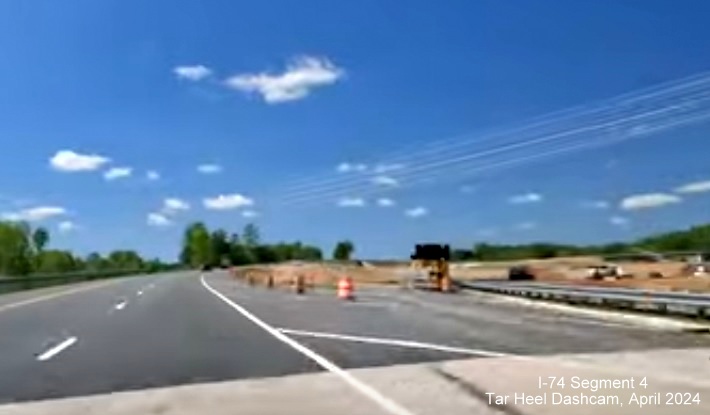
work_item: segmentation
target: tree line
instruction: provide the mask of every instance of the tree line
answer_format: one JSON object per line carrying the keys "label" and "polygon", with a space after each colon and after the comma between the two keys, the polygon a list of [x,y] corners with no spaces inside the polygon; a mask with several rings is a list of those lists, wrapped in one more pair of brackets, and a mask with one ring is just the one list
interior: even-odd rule
{"label": "tree line", "polygon": [[27,222],[18,222],[0,221],[0,276],[17,276],[81,272],[86,271],[99,273],[107,271],[122,271],[155,272],[175,266],[163,262],[158,259],[145,260],[137,252],[130,250],[116,250],[104,256],[99,253],[95,252],[83,257],[75,254],[69,250],[47,249],[51,239],[50,231],[42,227],[32,228]]}
{"label": "tree line", "polygon": [[240,233],[229,233],[222,229],[209,230],[203,222],[196,222],[187,226],[183,236],[180,258],[180,264],[194,268],[205,266],[236,266],[260,263],[273,263],[292,260],[315,261],[321,260],[323,256],[321,249],[317,247],[305,244],[299,241],[291,243],[282,242],[273,244],[262,243],[259,228],[253,224],[247,224]]}
{"label": "tree line", "polygon": [[643,238],[630,242],[617,242],[605,244],[583,246],[568,244],[542,243],[535,243],[514,245],[481,243],[475,244],[472,249],[453,249],[451,258],[456,261],[473,260],[481,261],[514,260],[529,258],[543,259],[564,256],[587,255],[597,255],[606,256],[624,254],[637,254],[641,251],[663,252],[686,251],[710,251],[710,224],[691,227],[686,230],[664,233]]}
{"label": "tree line", "polygon": [[[51,236],[48,230],[42,227],[32,228],[28,223],[0,221],[0,276],[15,276],[83,272],[97,273],[122,271],[153,272],[187,266],[194,268],[206,265],[215,266],[246,265],[260,263],[273,263],[292,260],[313,261],[323,260],[323,254],[320,248],[300,242],[262,243],[259,228],[253,224],[247,224],[240,233],[229,233],[222,229],[209,230],[203,222],[196,222],[189,225],[185,229],[178,263],[166,263],[158,259],[144,259],[134,250],[116,250],[105,255],[95,252],[83,257],[68,250],[47,249]],[[710,223],[683,230],[654,235],[634,241],[582,246],[570,244],[538,243],[514,245],[483,243],[477,243],[470,249],[454,249],[451,256],[454,261],[468,260],[489,261],[583,255],[603,255],[633,254],[642,251],[664,252],[683,251],[710,251]],[[338,241],[331,254],[334,260],[351,260],[355,250],[355,245],[349,240]]]}
{"label": "tree line", "polygon": [[[282,242],[269,244],[261,242],[259,227],[253,224],[246,225],[240,234],[228,232],[222,229],[209,230],[203,222],[196,222],[187,226],[185,230],[178,262],[174,263],[166,263],[158,259],[145,259],[134,250],[116,250],[104,255],[94,252],[86,256],[80,256],[68,250],[48,249],[51,237],[49,231],[43,227],[32,228],[27,222],[0,221],[0,279],[4,276],[14,276],[93,273],[100,274],[124,271],[141,272],[155,272],[182,267],[198,268],[205,265],[216,266],[234,266],[262,263],[273,263],[292,260],[317,261],[324,259],[320,248],[297,241],[290,243]],[[336,246],[333,254],[336,260],[349,260],[354,250],[354,245],[349,241],[341,241]]]}

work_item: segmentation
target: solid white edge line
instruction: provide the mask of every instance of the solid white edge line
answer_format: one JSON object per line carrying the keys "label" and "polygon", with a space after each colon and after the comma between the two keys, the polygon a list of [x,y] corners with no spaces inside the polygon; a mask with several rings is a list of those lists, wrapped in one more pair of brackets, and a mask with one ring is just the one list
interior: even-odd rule
{"label": "solid white edge line", "polygon": [[375,344],[412,348],[434,350],[444,352],[456,353],[480,356],[495,357],[508,357],[512,356],[511,354],[475,349],[464,348],[414,341],[363,336],[358,336],[320,332],[315,332],[282,328],[278,328],[279,331],[285,334],[289,334],[299,336],[330,339]]}
{"label": "solid white edge line", "polygon": [[77,342],[77,337],[69,337],[62,342],[51,348],[46,351],[37,357],[37,361],[45,361],[50,359],[72,345]]}
{"label": "solid white edge line", "polygon": [[209,285],[206,281],[204,275],[201,275],[201,283],[207,290],[251,321],[279,340],[285,343],[312,360],[328,371],[338,376],[345,382],[392,414],[399,415],[415,415],[399,404],[383,395],[375,389],[355,377],[324,357],[291,338],[263,321],[241,306],[237,304]]}
{"label": "solid white edge line", "polygon": [[94,285],[84,286],[73,289],[62,290],[62,291],[21,301],[0,306],[0,312],[19,307],[60,297],[94,289],[118,282],[121,279],[113,279],[115,280],[108,281]]}

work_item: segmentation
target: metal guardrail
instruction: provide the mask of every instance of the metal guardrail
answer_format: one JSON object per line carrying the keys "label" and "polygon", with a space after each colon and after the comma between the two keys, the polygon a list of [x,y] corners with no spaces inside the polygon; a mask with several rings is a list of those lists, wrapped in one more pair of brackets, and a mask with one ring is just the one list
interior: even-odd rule
{"label": "metal guardrail", "polygon": [[664,292],[622,288],[586,287],[572,287],[560,285],[537,283],[523,283],[504,281],[497,282],[487,281],[485,282],[458,282],[461,287],[471,289],[490,292],[578,304],[582,304],[626,309],[667,314],[675,314],[705,318],[710,318],[710,295],[687,293]]}
{"label": "metal guardrail", "polygon": [[513,281],[506,284],[517,286],[532,288],[541,288],[559,290],[582,290],[591,292],[619,294],[636,295],[655,295],[667,298],[689,299],[694,300],[710,299],[710,295],[704,294],[684,292],[664,291],[650,290],[635,288],[613,287],[583,286],[574,286],[559,284],[540,283],[520,281]]}
{"label": "metal guardrail", "polygon": [[18,291],[75,283],[123,276],[142,273],[144,270],[111,270],[109,271],[92,271],[78,272],[58,274],[41,274],[18,277],[0,277],[0,294]]}

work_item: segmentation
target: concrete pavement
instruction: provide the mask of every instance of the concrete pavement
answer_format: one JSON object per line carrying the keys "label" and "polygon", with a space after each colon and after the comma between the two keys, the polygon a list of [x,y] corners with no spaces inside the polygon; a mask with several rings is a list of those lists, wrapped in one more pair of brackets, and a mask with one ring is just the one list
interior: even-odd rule
{"label": "concrete pavement", "polygon": [[[193,391],[206,391],[210,382],[265,378],[269,380],[244,380],[233,390],[253,393],[242,400],[249,413],[261,413],[279,403],[291,413],[333,413],[325,408],[349,408],[345,413],[359,413],[355,407],[388,411],[377,399],[398,395],[380,382],[388,378],[398,386],[407,381],[393,374],[418,372],[423,390],[402,397],[406,402],[451,389],[452,380],[432,369],[455,359],[474,358],[476,366],[503,360],[514,366],[521,356],[545,356],[540,359],[603,352],[649,353],[644,350],[710,348],[710,336],[654,330],[593,317],[526,307],[484,295],[453,296],[382,288],[359,289],[357,302],[341,302],[330,291],[302,295],[243,285],[219,271],[208,274],[204,281],[215,293],[208,291],[196,272],[186,273],[126,278],[92,288],[0,311],[0,402],[19,402],[91,395],[159,387],[155,396],[173,396],[171,386],[179,386],[180,396],[193,396]],[[146,396],[147,391],[109,397],[79,398],[82,408],[101,408],[109,413],[135,413],[116,407],[118,397],[140,396],[136,402],[160,402]],[[169,405],[167,413],[184,413],[235,382],[217,384],[193,404]],[[378,373],[361,385],[349,378],[351,373]],[[462,408],[476,408],[495,412],[501,410],[462,399]],[[0,406],[0,414],[37,406],[46,404]],[[321,408],[309,394],[341,398],[326,399]],[[265,325],[261,326],[226,302],[231,302]],[[17,301],[27,301],[33,295],[22,292]],[[503,377],[513,386],[514,370]],[[481,373],[504,373],[504,369],[487,369]],[[56,408],[65,408],[66,401],[53,401]],[[13,304],[12,297],[4,296],[1,304]],[[327,362],[328,373],[323,373],[324,365],[313,354]],[[266,399],[269,389],[280,399]],[[372,389],[374,398],[358,388]],[[448,407],[449,413],[456,413],[457,408]],[[486,384],[485,379],[472,379],[479,383]],[[225,397],[220,402],[232,402]]]}
{"label": "concrete pavement", "polygon": [[[585,415],[607,414],[620,415],[702,415],[710,411],[710,370],[706,362],[710,349],[660,350],[592,354],[456,360],[384,367],[353,369],[350,373],[400,405],[411,415],[566,415],[571,413]],[[354,415],[387,414],[381,408],[359,395],[331,373],[319,373],[200,384],[24,404],[0,406],[2,415],[87,415],[162,414],[181,415],[204,414],[224,415],[235,413],[255,415],[284,413],[310,415],[324,415],[338,413]],[[574,389],[572,380],[576,378],[585,381],[615,380],[622,381],[635,378],[634,388]],[[574,404],[554,403],[564,397],[581,395],[608,398],[609,404]],[[539,386],[539,377],[565,379],[565,386]],[[690,396],[686,404],[670,403],[668,394]],[[661,399],[657,402],[650,402],[659,392]],[[500,398],[507,402],[495,402]]]}

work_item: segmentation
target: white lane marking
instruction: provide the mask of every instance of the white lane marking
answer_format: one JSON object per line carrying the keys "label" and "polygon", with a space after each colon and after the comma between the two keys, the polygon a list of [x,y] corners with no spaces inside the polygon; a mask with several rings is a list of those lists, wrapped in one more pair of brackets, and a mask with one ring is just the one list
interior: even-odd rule
{"label": "white lane marking", "polygon": [[46,351],[37,357],[37,361],[45,361],[50,359],[77,342],[77,337],[69,337],[62,342],[51,348]]}
{"label": "white lane marking", "polygon": [[480,356],[495,357],[507,357],[514,356],[511,354],[477,349],[473,349],[449,346],[435,344],[415,341],[395,339],[348,335],[331,333],[306,331],[300,330],[281,328],[277,328],[281,333],[298,336],[320,338],[366,343],[412,348],[434,350],[444,352],[456,353]]}
{"label": "white lane marking", "polygon": [[140,289],[137,293],[137,296],[141,296],[143,293],[142,289],[141,291]]}
{"label": "white lane marking", "polygon": [[115,305],[114,308],[117,310],[122,310],[127,304],[127,300],[123,300]]}
{"label": "white lane marking", "polygon": [[201,277],[201,283],[207,290],[251,321],[279,340],[285,343],[309,358],[328,371],[338,376],[345,382],[392,414],[399,415],[414,415],[414,414],[396,402],[386,397],[375,389],[355,377],[321,355],[299,343],[263,321],[241,306],[231,300],[209,285],[206,281],[203,274]]}
{"label": "white lane marking", "polygon": [[0,306],[0,312],[19,307],[60,297],[94,289],[118,282],[120,280],[116,278],[116,280],[100,283],[96,285],[84,286],[79,288],[73,289],[64,290],[59,292],[50,294],[43,296],[36,297],[26,300]]}

